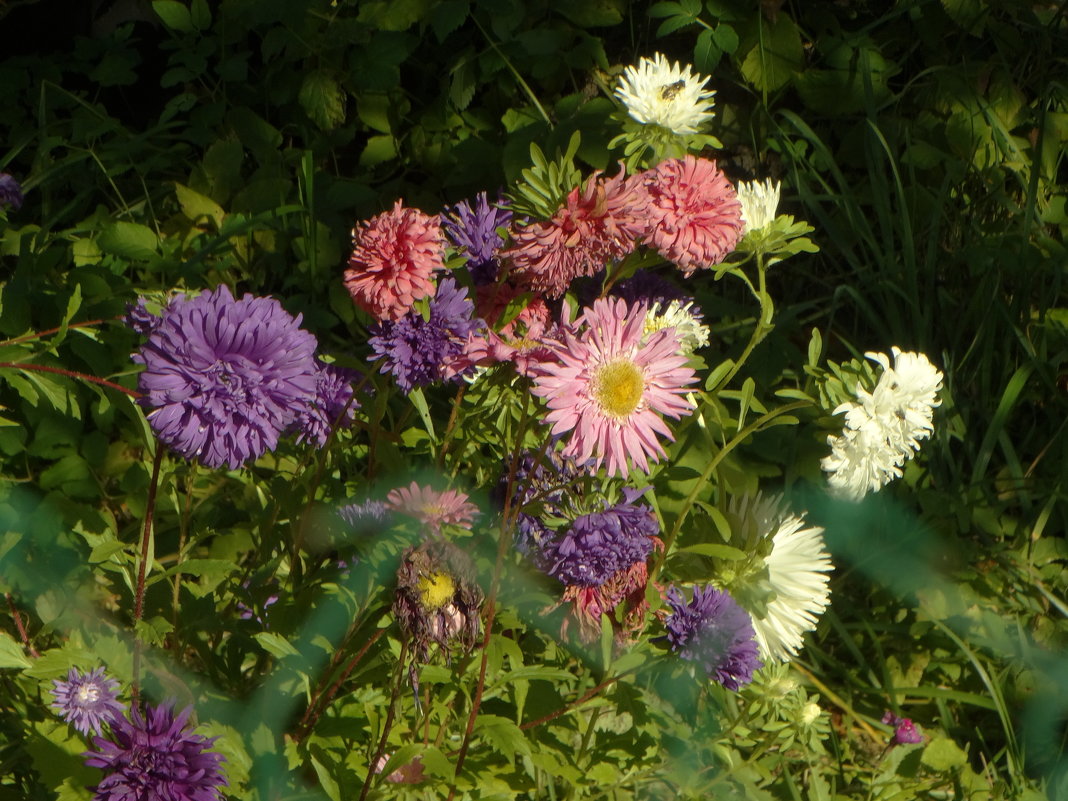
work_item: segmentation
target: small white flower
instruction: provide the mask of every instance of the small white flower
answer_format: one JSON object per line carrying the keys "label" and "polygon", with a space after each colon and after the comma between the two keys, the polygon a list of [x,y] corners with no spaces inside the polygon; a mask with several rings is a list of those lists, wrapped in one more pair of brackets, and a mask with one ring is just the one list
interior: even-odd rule
{"label": "small white flower", "polygon": [[653,59],[642,57],[637,66],[627,67],[615,93],[626,107],[631,117],[644,124],[657,124],[681,135],[697,133],[700,127],[712,118],[713,97],[716,92],[703,89],[710,78],[692,74],[690,65],[682,67],[676,62],[669,62],[662,54],[656,53]]}
{"label": "small white flower", "polygon": [[[757,642],[762,659],[786,662],[796,656],[803,643],[803,633],[815,629],[819,616],[827,607],[830,593],[828,572],[834,569],[823,540],[823,528],[815,526],[805,527],[804,516],[791,513],[783,504],[781,496],[774,495],[765,498],[758,494],[755,498],[744,498],[739,502],[731,501],[731,510],[752,526],[762,539],[771,538],[773,548],[765,560],[769,584],[775,595],[768,603],[763,617],[758,617],[758,609],[747,609],[752,617]],[[733,593],[743,606],[746,593]]]}
{"label": "small white flower", "polygon": [[769,177],[765,182],[739,182],[736,188],[738,198],[741,204],[744,233],[760,230],[770,224],[775,218],[780,197],[781,183],[777,182],[773,185]]}
{"label": "small white flower", "polygon": [[647,310],[643,332],[643,342],[654,333],[667,328],[673,328],[680,347],[678,354],[688,355],[709,343],[710,329],[701,322],[698,314],[693,311],[693,303],[673,300],[661,309],[661,302],[656,302]]}

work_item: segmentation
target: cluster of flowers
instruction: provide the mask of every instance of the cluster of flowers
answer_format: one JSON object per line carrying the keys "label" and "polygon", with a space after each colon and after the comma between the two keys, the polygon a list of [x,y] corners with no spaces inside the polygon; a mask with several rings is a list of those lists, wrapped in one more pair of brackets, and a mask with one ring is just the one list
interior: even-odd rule
{"label": "cluster of flowers", "polygon": [[101,768],[106,775],[94,789],[96,801],[128,801],[132,799],[159,799],[163,801],[216,801],[222,798],[222,786],[228,784],[221,765],[225,758],[211,748],[216,738],[208,738],[195,734],[191,722],[192,706],[175,716],[173,702],[156,706],[146,705],[143,713],[134,705],[126,715],[126,706],[118,700],[119,682],[107,676],[101,666],[85,674],[71,667],[66,680],[53,680],[54,710],[86,737],[92,729],[94,750],[85,754],[87,767]]}

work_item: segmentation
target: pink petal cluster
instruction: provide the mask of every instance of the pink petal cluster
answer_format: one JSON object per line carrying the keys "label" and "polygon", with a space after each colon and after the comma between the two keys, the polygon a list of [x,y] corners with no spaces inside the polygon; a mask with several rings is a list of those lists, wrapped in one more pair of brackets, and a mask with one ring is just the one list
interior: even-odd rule
{"label": "pink petal cluster", "polygon": [[468,501],[468,494],[455,490],[437,491],[430,487],[421,486],[414,481],[407,487],[400,487],[393,490],[387,495],[387,506],[392,510],[419,520],[433,532],[438,533],[444,525],[454,525],[470,530],[472,522],[479,514],[478,507]]}
{"label": "pink petal cluster", "polygon": [[674,263],[689,277],[697,268],[707,268],[719,263],[734,249],[744,233],[741,205],[734,188],[714,162],[688,155],[683,159],[666,160],[645,173],[650,202],[648,209],[650,232],[646,239],[666,259]]}
{"label": "pink petal cluster", "polygon": [[502,254],[511,260],[513,275],[528,286],[553,298],[561,296],[575,278],[591,275],[604,268],[608,261],[620,259],[633,251],[638,240],[647,234],[649,223],[646,207],[649,201],[642,176],[626,176],[622,167],[611,179],[602,178],[599,171],[590,176],[584,188],[576,187],[569,193],[563,205],[548,222],[536,222],[514,228],[512,234],[514,246]]}
{"label": "pink petal cluster", "polygon": [[687,366],[687,357],[678,355],[679,346],[673,327],[654,332],[642,343],[645,313],[644,306],[631,307],[622,298],[602,298],[586,309],[578,324],[578,335],[566,330],[556,351],[557,361],[542,365],[530,391],[546,400],[549,411],[545,419],[555,435],[573,432],[561,455],[583,465],[592,458],[594,471],[604,463],[609,475],[629,476],[630,462],[648,473],[650,456],[654,462],[666,455],[656,435],[673,440],[672,433],[659,415],[677,418],[692,411],[692,405],[684,396],[696,379],[694,370]]}
{"label": "pink petal cluster", "polygon": [[393,209],[382,213],[363,223],[353,230],[354,249],[344,273],[345,285],[356,304],[379,320],[396,321],[409,311],[418,299],[435,295],[435,286],[432,279],[433,272],[444,268],[445,239],[440,229],[439,216],[430,216],[416,209],[403,207],[399,199]]}

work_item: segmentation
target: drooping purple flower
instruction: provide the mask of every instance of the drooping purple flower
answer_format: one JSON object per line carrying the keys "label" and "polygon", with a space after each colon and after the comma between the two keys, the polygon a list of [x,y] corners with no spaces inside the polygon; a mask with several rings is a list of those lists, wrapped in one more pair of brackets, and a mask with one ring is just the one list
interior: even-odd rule
{"label": "drooping purple flower", "polygon": [[369,500],[363,503],[353,503],[338,508],[337,512],[339,516],[351,529],[360,534],[373,532],[389,526],[393,514],[384,501]]}
{"label": "drooping purple flower", "polygon": [[[693,298],[666,279],[652,272],[645,270],[638,270],[630,277],[621,281],[612,287],[609,294],[623,298],[631,307],[644,304],[647,308],[658,302],[664,308],[674,300],[682,303],[693,302]],[[700,309],[694,303],[689,310],[700,318]]]}
{"label": "drooping purple flower", "polygon": [[102,666],[83,675],[76,667],[70,669],[66,680],[53,679],[53,693],[55,700],[51,705],[58,715],[74,725],[75,729],[86,736],[91,728],[95,734],[101,734],[103,725],[122,714],[126,706],[117,700],[119,682],[107,676]]}
{"label": "drooping purple flower", "polygon": [[145,297],[138,297],[137,302],[126,304],[123,321],[127,326],[144,337],[150,336],[163,320],[160,316],[152,313],[147,307]]}
{"label": "drooping purple flower", "polygon": [[654,514],[647,505],[634,505],[632,496],[604,511],[581,515],[574,520],[569,527],[541,544],[541,557],[548,566],[547,572],[566,585],[584,587],[600,586],[621,570],[646,561],[654,546],[659,527]]}
{"label": "drooping purple flower", "polygon": [[893,714],[891,711],[887,711],[882,718],[883,723],[893,726],[895,730],[891,740],[891,745],[906,744],[918,744],[924,742],[924,736],[916,730],[915,726],[912,720],[908,718],[902,718]]}
{"label": "drooping purple flower", "polygon": [[482,325],[481,321],[473,318],[474,305],[467,297],[467,289],[457,287],[455,280],[451,277],[441,280],[434,297],[429,301],[429,320],[417,312],[409,312],[395,322],[383,321],[372,326],[373,336],[368,340],[377,357],[386,358],[380,372],[393,374],[399,387],[405,392],[443,380],[449,376],[457,378],[468,370],[452,373],[449,368],[462,354],[468,337]]}
{"label": "drooping purple flower", "polygon": [[139,378],[140,404],[152,410],[146,416],[160,440],[178,453],[213,468],[227,465],[232,470],[276,447],[279,437],[296,419],[298,412],[314,399],[317,387],[316,338],[299,327],[300,315],[294,318],[275,299],[248,295],[237,301],[225,285],[214,291],[173,299],[163,312],[161,321],[132,360],[146,366]]}
{"label": "drooping purple flower", "polygon": [[[321,448],[327,443],[331,429],[337,421],[339,429],[352,424],[356,408],[360,405],[353,398],[352,382],[360,376],[359,371],[316,361],[316,389],[314,399],[299,409],[294,427],[298,434],[297,443],[314,442]],[[339,419],[344,411],[344,418]]]}
{"label": "drooping purple flower", "polygon": [[503,200],[494,205],[489,204],[486,191],[477,195],[474,208],[467,199],[456,205],[443,219],[443,226],[448,237],[468,258],[467,267],[476,285],[488,284],[496,281],[499,265],[498,252],[505,242],[496,229],[510,227],[513,217],[512,210],[502,206]]}
{"label": "drooping purple flower", "polygon": [[0,206],[10,206],[17,211],[22,206],[24,198],[21,186],[15,178],[9,174],[5,173],[0,173]]}
{"label": "drooping purple flower", "polygon": [[693,598],[688,602],[676,587],[668,588],[667,599],[673,611],[666,620],[667,639],[673,651],[688,660],[698,663],[708,675],[730,690],[735,690],[751,681],[753,672],[762,666],[751,618],[728,593],[708,585],[694,588]]}
{"label": "drooping purple flower", "polygon": [[[541,455],[528,451],[523,453],[518,460],[512,488],[511,504],[523,507],[533,504],[539,505],[543,515],[558,516],[563,513],[564,492],[575,494],[574,479],[577,473],[571,462],[561,458],[555,449],[551,448]],[[546,562],[541,545],[555,536],[554,532],[544,521],[542,517],[526,511],[520,511],[516,518],[515,547],[521,554],[531,559],[539,569],[547,572],[552,564]],[[502,509],[509,489],[507,469],[492,494],[493,500]]]}
{"label": "drooping purple flower", "polygon": [[155,707],[146,704],[144,717],[136,708],[131,709],[129,719],[120,716],[111,723],[111,739],[100,737],[94,739],[95,752],[86,752],[86,766],[104,769],[106,775],[95,788],[95,801],[217,801],[222,798],[221,786],[228,784],[220,764],[224,759],[220,753],[209,750],[215,739],[194,734],[189,719],[193,707],[188,707],[175,718],[171,702]]}

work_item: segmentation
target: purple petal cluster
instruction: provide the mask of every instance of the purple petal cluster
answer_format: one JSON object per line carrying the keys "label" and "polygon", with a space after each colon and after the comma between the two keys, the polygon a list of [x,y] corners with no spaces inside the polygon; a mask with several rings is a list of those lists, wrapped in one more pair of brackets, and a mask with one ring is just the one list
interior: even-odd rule
{"label": "purple petal cluster", "polygon": [[455,280],[450,277],[442,280],[429,304],[429,320],[416,311],[409,312],[395,322],[383,321],[372,327],[373,336],[368,340],[377,358],[386,358],[381,373],[393,373],[398,386],[405,392],[443,380],[450,362],[455,360],[462,354],[467,338],[481,326],[481,321],[473,317],[474,305],[467,297],[467,289],[457,287]]}
{"label": "purple petal cluster", "polygon": [[[644,305],[648,307],[660,302],[662,308],[673,301],[692,302],[692,298],[669,281],[654,273],[646,270],[638,270],[630,277],[621,281],[610,289],[610,295],[623,298],[631,306]],[[699,315],[699,311],[695,304],[690,310]]]}
{"label": "purple petal cluster", "polygon": [[110,724],[113,718],[121,716],[126,706],[117,700],[118,682],[105,674],[103,667],[99,667],[84,675],[74,667],[70,669],[66,680],[53,679],[53,694],[55,699],[51,706],[62,718],[74,725],[75,729],[86,736],[91,728],[95,734],[101,734],[104,724]]}
{"label": "purple petal cluster", "polygon": [[338,508],[337,512],[339,516],[350,528],[359,533],[369,533],[389,526],[393,514],[385,503],[381,501],[370,500],[363,503],[354,503]]}
{"label": "purple petal cluster", "polygon": [[162,321],[161,317],[151,312],[147,307],[145,298],[139,297],[136,302],[127,304],[123,321],[127,326],[142,336],[149,337]]}
{"label": "purple petal cluster", "polygon": [[512,210],[502,206],[503,200],[496,205],[489,204],[486,191],[477,195],[474,207],[466,200],[456,205],[444,219],[443,226],[448,237],[466,256],[468,269],[476,285],[489,284],[496,280],[499,266],[498,253],[505,242],[496,229],[510,227],[513,217]]}
{"label": "purple petal cluster", "polygon": [[[335,423],[340,427],[347,427],[354,419],[355,410],[360,404],[353,400],[352,382],[360,376],[358,371],[316,361],[316,380],[315,395],[313,400],[299,409],[294,427],[298,434],[297,443],[314,442],[320,448],[324,446]],[[345,416],[339,420],[343,412]]]}
{"label": "purple petal cluster", "polygon": [[[537,454],[528,451],[521,455],[517,463],[511,502],[521,507],[534,503],[540,504],[544,513],[556,516],[563,514],[564,491],[575,493],[573,484],[576,473],[571,463],[562,459],[555,450],[550,449],[539,458]],[[515,547],[521,554],[530,558],[539,569],[547,572],[552,564],[545,561],[541,543],[547,542],[555,536],[554,532],[540,517],[521,511],[516,518],[517,527],[515,539]],[[508,490],[508,473],[502,476],[494,494],[496,502],[502,507]]]}
{"label": "purple petal cluster", "polygon": [[5,173],[0,173],[0,207],[5,206],[10,206],[17,211],[22,206],[24,198],[21,186],[15,178],[9,174]]}
{"label": "purple petal cluster", "polygon": [[891,711],[887,711],[882,719],[882,723],[894,726],[895,730],[891,740],[891,745],[908,744],[918,744],[924,742],[924,736],[916,730],[915,726],[912,720],[908,718],[902,718],[893,714]]}
{"label": "purple petal cluster", "polygon": [[646,561],[654,546],[654,539],[659,533],[659,526],[651,509],[644,505],[635,505],[629,499],[603,511],[577,517],[568,529],[541,544],[541,558],[549,565],[547,572],[566,585],[585,587],[600,586],[621,570]]}
{"label": "purple petal cluster", "polygon": [[276,299],[247,295],[237,301],[225,285],[213,291],[173,300],[163,312],[161,320],[133,360],[146,366],[139,378],[140,403],[151,410],[146,416],[160,440],[178,453],[213,468],[228,465],[232,470],[276,447],[279,437],[296,419],[298,412],[314,400],[317,392],[316,337],[299,328],[300,318],[288,314]]}
{"label": "purple petal cluster", "polygon": [[666,620],[667,639],[673,651],[685,659],[699,663],[708,675],[728,689],[735,690],[751,681],[753,672],[762,666],[751,618],[728,593],[708,585],[694,588],[693,598],[688,603],[676,587],[668,588],[667,599],[673,611]]}
{"label": "purple petal cluster", "polygon": [[192,707],[188,707],[175,718],[172,704],[164,704],[157,707],[146,706],[143,718],[138,709],[132,709],[129,718],[119,717],[111,723],[111,739],[95,738],[94,744],[98,751],[86,753],[86,766],[103,769],[106,775],[95,788],[95,801],[218,801],[222,796],[221,786],[228,784],[220,765],[223,760],[222,754],[209,750],[215,739],[194,734],[189,723]]}

